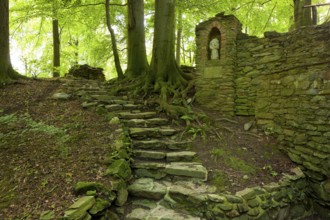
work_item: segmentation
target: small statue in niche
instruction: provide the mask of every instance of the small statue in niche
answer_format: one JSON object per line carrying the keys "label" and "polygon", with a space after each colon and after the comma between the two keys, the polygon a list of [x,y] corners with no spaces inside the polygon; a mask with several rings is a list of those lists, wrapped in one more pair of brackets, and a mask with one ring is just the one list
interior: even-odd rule
{"label": "small statue in niche", "polygon": [[211,60],[219,59],[219,47],[220,49],[219,40],[216,38],[215,38],[211,40],[209,44],[209,48],[211,49],[211,57],[210,55]]}

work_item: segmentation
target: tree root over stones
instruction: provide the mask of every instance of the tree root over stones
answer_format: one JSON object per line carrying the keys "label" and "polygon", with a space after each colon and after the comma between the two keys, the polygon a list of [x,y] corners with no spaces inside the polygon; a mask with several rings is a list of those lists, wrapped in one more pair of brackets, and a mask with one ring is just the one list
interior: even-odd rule
{"label": "tree root over stones", "polygon": [[144,75],[144,76],[133,78],[132,77],[121,79],[113,80],[108,82],[109,89],[111,94],[116,95],[122,95],[124,94],[131,98],[135,98],[139,96],[143,99],[148,98],[148,103],[153,104],[155,103],[159,105],[159,110],[165,112],[170,116],[175,118],[179,118],[180,116],[189,114],[192,111],[187,101],[189,92],[194,88],[194,84],[195,80],[187,81],[184,76],[179,75],[176,77],[171,77],[166,81],[159,79],[155,81],[155,80],[149,77],[149,75]]}

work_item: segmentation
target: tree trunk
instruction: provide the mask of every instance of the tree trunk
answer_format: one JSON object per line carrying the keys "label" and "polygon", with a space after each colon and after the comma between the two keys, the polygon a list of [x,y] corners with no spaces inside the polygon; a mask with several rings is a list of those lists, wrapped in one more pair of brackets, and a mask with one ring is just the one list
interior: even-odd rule
{"label": "tree trunk", "polygon": [[142,75],[146,73],[148,69],[148,65],[146,53],[145,41],[144,12],[144,0],[128,0],[128,57],[128,61],[126,73],[129,77],[130,76],[134,77]]}
{"label": "tree trunk", "polygon": [[59,24],[57,19],[53,18],[52,24],[53,32],[53,77],[59,77],[60,75],[60,39],[59,28]]}
{"label": "tree trunk", "polygon": [[175,0],[156,0],[155,5],[154,39],[153,44],[152,59],[149,73],[150,79],[154,84],[154,89],[161,92],[161,102],[167,100],[167,94],[169,90],[177,89],[177,88],[181,89],[187,84],[186,80],[182,77],[182,73],[177,64],[175,57],[175,53],[174,49],[175,43]]}
{"label": "tree trunk", "polygon": [[19,74],[15,71],[13,70],[10,58],[10,52],[9,31],[9,0],[2,0],[0,3],[0,56],[0,82],[5,82],[10,80],[19,78]]}
{"label": "tree trunk", "polygon": [[179,66],[180,66],[181,54],[181,46],[182,30],[182,12],[180,8],[178,15],[178,24],[176,40],[177,40],[176,43],[176,61]]}
{"label": "tree trunk", "polygon": [[312,0],[294,0],[294,24],[295,28],[299,28],[303,26],[309,26],[313,24],[313,22],[311,12],[311,8],[303,8],[303,6],[307,5],[311,5]]}
{"label": "tree trunk", "polygon": [[106,0],[105,5],[106,3],[106,20],[107,26],[111,36],[111,40],[113,53],[114,57],[115,65],[117,73],[118,78],[120,79],[124,78],[123,72],[121,66],[118,51],[117,46],[116,39],[114,31],[111,26],[110,13],[110,0]]}

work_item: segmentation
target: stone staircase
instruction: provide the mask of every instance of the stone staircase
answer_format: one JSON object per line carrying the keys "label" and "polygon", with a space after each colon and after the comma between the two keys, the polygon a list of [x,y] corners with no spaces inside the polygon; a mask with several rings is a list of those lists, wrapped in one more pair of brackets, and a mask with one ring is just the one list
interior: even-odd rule
{"label": "stone staircase", "polygon": [[[177,220],[218,219],[299,219],[310,214],[311,207],[305,197],[308,191],[308,185],[304,175],[299,168],[291,170],[292,174],[287,174],[277,183],[272,183],[259,187],[247,188],[234,194],[218,193],[216,187],[206,184],[208,173],[205,167],[198,162],[196,153],[190,150],[191,142],[180,139],[180,128],[176,127],[168,118],[148,109],[142,102],[132,102],[126,96],[116,97],[108,94],[106,85],[96,81],[86,80],[70,80],[64,79],[70,94],[78,95],[85,101],[81,106],[85,108],[94,107],[102,112],[108,113],[123,125],[122,134],[130,137],[133,156],[131,166],[135,177],[129,184],[128,188],[124,190],[120,198],[121,204],[126,204],[123,212],[122,205],[114,204],[113,210],[125,220]],[[91,210],[83,210],[86,216],[90,216]],[[125,159],[120,159],[126,162],[125,170],[131,171]],[[118,218],[109,218],[104,216],[100,219],[120,219]],[[127,190],[130,196],[127,203]]]}
{"label": "stone staircase", "polygon": [[149,111],[143,104],[130,101],[125,96],[121,97],[108,96],[106,86],[96,81],[75,79],[67,82],[72,93],[81,97],[85,102],[81,105],[85,108],[94,107],[102,107],[108,111],[115,114],[128,130],[132,142],[133,160],[131,165],[135,179],[128,188],[132,201],[131,212],[124,218],[129,220],[148,219],[200,219],[200,217],[193,216],[183,209],[177,210],[174,207],[177,202],[172,199],[169,195],[179,195],[185,198],[187,193],[213,192],[215,189],[209,189],[204,183],[207,179],[208,171],[201,163],[196,162],[196,152],[190,151],[191,142],[178,140],[180,130],[172,125],[171,121],[165,117],[160,117],[158,113],[154,111]]}

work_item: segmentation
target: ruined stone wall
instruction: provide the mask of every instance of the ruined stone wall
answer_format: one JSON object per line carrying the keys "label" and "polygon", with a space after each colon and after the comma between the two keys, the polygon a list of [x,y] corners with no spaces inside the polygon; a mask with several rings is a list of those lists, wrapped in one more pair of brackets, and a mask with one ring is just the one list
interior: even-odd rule
{"label": "ruined stone wall", "polygon": [[313,191],[312,195],[317,198],[318,202],[326,207],[330,207],[330,76],[330,24],[321,26],[304,28],[286,34],[268,33],[265,38],[259,39],[242,35],[237,44],[237,70],[235,79],[236,89],[235,111],[237,115],[255,115],[258,125],[264,128],[267,132],[277,134],[287,148],[291,159],[302,166],[310,181]]}
{"label": "ruined stone wall", "polygon": [[241,34],[237,41],[237,68],[235,74],[236,97],[235,102],[235,111],[236,115],[255,115],[256,94],[259,88],[261,76],[269,75],[275,73],[286,72],[290,74],[289,70],[300,67],[311,66],[329,61],[329,52],[330,48],[329,41],[329,25],[322,26],[303,28],[292,32],[283,34],[275,33],[265,33],[265,38],[261,38],[251,37]]}

